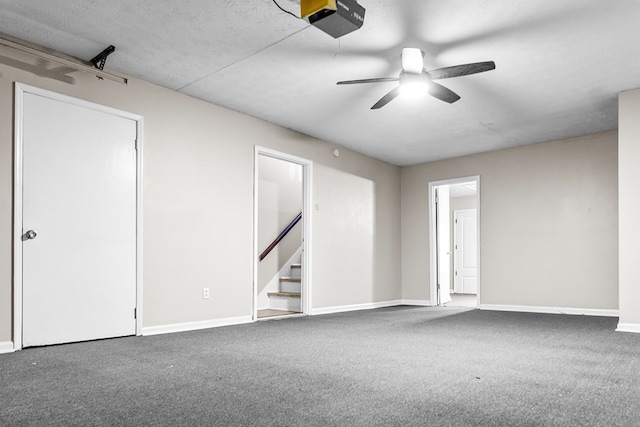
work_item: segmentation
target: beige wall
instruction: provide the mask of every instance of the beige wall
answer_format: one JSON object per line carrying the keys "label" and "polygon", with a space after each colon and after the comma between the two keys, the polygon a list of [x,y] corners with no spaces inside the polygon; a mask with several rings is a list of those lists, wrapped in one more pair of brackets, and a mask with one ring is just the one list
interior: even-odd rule
{"label": "beige wall", "polygon": [[[253,178],[254,145],[260,145],[314,161],[314,195],[313,286],[312,307],[317,308],[400,299],[400,168],[342,149],[339,158],[332,157],[333,146],[295,132],[134,79],[127,86],[75,72],[73,85],[42,77],[5,65],[7,57],[32,65],[37,63],[35,58],[0,47],[0,215],[0,342],[11,341],[12,305],[11,275],[13,83],[17,81],[138,114],[144,116],[144,326],[154,326],[252,315]],[[335,250],[345,241],[371,241],[367,250]],[[211,289],[211,298],[203,301],[201,289],[206,286]],[[345,194],[348,188],[366,189],[362,194]]]}
{"label": "beige wall", "polygon": [[635,332],[640,332],[640,270],[638,266],[640,259],[640,223],[638,219],[640,215],[640,89],[620,93],[619,105],[619,261],[620,284],[619,288],[620,324],[634,325]]}
{"label": "beige wall", "polygon": [[455,210],[475,209],[477,206],[476,200],[477,200],[476,196],[466,196],[464,197],[452,197],[450,200],[450,217],[453,222],[453,214]]}
{"label": "beige wall", "polygon": [[595,309],[618,309],[617,132],[610,132],[583,137],[532,145],[402,168],[402,254],[403,298],[423,301],[429,298],[428,285],[429,271],[427,186],[430,181],[480,175],[481,304],[490,304]]}

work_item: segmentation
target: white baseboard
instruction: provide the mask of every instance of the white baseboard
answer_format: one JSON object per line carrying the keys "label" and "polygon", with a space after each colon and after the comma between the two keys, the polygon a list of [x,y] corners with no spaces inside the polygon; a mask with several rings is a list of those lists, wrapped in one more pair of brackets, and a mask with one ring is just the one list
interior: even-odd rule
{"label": "white baseboard", "polygon": [[228,318],[208,320],[206,321],[190,322],[175,324],[147,327],[143,327],[141,335],[146,336],[170,333],[191,331],[218,327],[252,323],[253,321],[252,316],[242,316],[240,317]]}
{"label": "white baseboard", "polygon": [[0,342],[0,354],[7,353],[11,353],[15,351],[14,348],[14,343],[12,342]]}
{"label": "white baseboard", "polygon": [[502,311],[517,312],[539,313],[552,314],[583,315],[591,316],[619,317],[619,310],[596,309],[576,308],[551,307],[535,306],[503,305],[487,304],[481,304],[479,309],[484,310]]}
{"label": "white baseboard", "polygon": [[640,324],[630,323],[618,323],[618,325],[616,331],[621,332],[640,333]]}
{"label": "white baseboard", "polygon": [[402,305],[402,300],[394,300],[392,301],[379,302],[373,303],[369,303],[350,305],[337,306],[333,307],[315,308],[311,310],[311,315],[320,315],[353,311],[373,309],[380,308]]}
{"label": "white baseboard", "polygon": [[404,299],[400,301],[401,306],[402,305],[419,306],[431,306],[433,305],[430,300],[410,300]]}

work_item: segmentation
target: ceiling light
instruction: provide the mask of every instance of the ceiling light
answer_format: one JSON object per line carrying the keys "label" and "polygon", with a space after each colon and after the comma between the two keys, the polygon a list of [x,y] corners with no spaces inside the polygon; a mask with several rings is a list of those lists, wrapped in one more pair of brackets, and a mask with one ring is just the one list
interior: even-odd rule
{"label": "ceiling light", "polygon": [[495,69],[495,63],[491,61],[479,62],[445,67],[427,71],[424,67],[423,59],[424,53],[418,48],[403,48],[402,53],[402,69],[397,77],[383,77],[353,80],[339,81],[337,85],[369,83],[399,82],[399,86],[393,88],[373,105],[370,109],[375,110],[386,105],[402,93],[408,93],[412,94],[425,92],[417,87],[402,89],[404,85],[417,82],[425,84],[428,94],[440,100],[450,104],[459,100],[460,96],[446,87],[433,81],[441,79],[464,76],[489,71]]}
{"label": "ceiling light", "polygon": [[399,89],[401,95],[406,98],[417,98],[428,94],[429,92],[431,81],[427,74],[418,74],[408,73],[404,72],[400,77],[400,84]]}
{"label": "ceiling light", "polygon": [[419,81],[414,81],[416,82],[411,82],[400,85],[400,94],[405,98],[409,98],[413,99],[422,97],[428,94],[428,90],[429,88],[427,83]]}

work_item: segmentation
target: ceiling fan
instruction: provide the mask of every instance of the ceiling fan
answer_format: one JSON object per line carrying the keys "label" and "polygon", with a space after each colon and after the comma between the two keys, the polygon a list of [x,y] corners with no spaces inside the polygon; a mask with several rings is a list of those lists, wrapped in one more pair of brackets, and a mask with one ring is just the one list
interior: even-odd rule
{"label": "ceiling fan", "polygon": [[400,83],[374,104],[370,109],[379,109],[394,99],[403,92],[413,90],[421,87],[430,95],[445,102],[452,103],[460,99],[460,95],[433,81],[436,80],[445,79],[479,73],[495,69],[495,63],[491,61],[473,63],[440,68],[428,71],[424,67],[424,52],[417,48],[402,48],[402,70],[398,77],[388,77],[342,81],[337,82],[338,85],[385,82],[396,81]]}

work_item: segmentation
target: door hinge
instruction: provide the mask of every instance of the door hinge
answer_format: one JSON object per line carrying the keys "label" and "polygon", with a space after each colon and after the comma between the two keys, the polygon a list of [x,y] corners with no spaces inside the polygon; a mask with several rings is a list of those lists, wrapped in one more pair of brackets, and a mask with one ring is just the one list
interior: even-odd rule
{"label": "door hinge", "polygon": [[137,319],[137,308],[134,308],[134,319]]}
{"label": "door hinge", "polygon": [[135,139],[134,144],[135,150],[138,150],[139,148],[139,144],[138,139]]}
{"label": "door hinge", "polygon": [[458,272],[456,271],[455,271],[454,275],[455,273],[455,275],[456,277]]}

